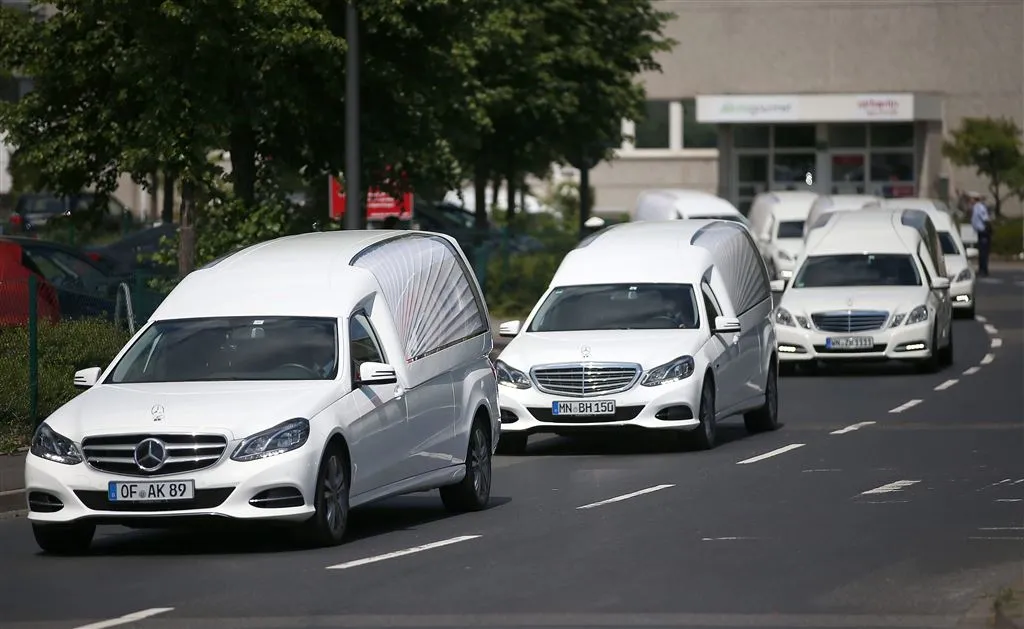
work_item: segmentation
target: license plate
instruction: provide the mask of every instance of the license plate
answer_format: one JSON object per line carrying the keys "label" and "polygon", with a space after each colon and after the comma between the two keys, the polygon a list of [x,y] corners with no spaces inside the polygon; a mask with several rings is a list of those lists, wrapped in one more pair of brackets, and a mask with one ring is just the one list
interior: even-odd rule
{"label": "license plate", "polygon": [[173,481],[145,481],[131,482],[109,481],[108,486],[108,501],[113,502],[158,502],[184,500],[190,500],[195,498],[194,480],[175,480]]}
{"label": "license plate", "polygon": [[871,349],[874,345],[874,341],[872,337],[856,336],[848,337],[830,337],[826,339],[826,348],[831,349]]}
{"label": "license plate", "polygon": [[556,416],[590,416],[615,415],[616,406],[614,400],[603,400],[601,401],[557,401],[552,403],[552,414]]}

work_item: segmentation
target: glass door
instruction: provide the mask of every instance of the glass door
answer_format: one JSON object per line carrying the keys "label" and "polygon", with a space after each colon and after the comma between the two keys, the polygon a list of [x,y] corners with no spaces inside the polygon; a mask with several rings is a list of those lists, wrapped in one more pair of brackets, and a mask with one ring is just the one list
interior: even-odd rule
{"label": "glass door", "polygon": [[768,153],[736,154],[734,172],[736,172],[736,190],[734,196],[737,201],[737,207],[745,216],[748,212],[754,198],[758,194],[769,190],[770,183],[769,172],[769,157]]}
{"label": "glass door", "polygon": [[830,156],[831,181],[827,191],[832,194],[865,194],[867,177],[867,160],[865,151],[843,151],[841,152],[833,152]]}

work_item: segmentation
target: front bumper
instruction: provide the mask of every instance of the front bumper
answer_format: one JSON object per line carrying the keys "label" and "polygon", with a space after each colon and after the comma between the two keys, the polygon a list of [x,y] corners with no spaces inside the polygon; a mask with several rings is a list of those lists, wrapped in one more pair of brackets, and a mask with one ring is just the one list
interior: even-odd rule
{"label": "front bumper", "polygon": [[[928,358],[932,355],[931,338],[931,320],[907,326],[903,325],[893,328],[851,333],[831,332],[779,325],[775,326],[780,362],[836,361],[851,360],[919,360]],[[826,344],[829,337],[871,337],[874,343],[870,349],[829,349]]]}
{"label": "front bumper", "polygon": [[[638,383],[628,390],[614,394],[583,398],[564,395],[552,395],[540,391],[534,386],[528,389],[515,389],[504,385],[499,387],[499,404],[501,411],[502,432],[519,434],[589,432],[611,429],[688,430],[698,427],[699,402],[703,379],[695,373],[684,380],[651,387],[642,386]],[[579,401],[602,401],[615,400],[616,408],[614,415],[564,417],[553,414],[552,407],[554,402]]]}
{"label": "front bumper", "polygon": [[[242,462],[231,461],[227,453],[212,467],[170,476],[142,477],[113,474],[97,470],[84,463],[65,465],[30,455],[26,458],[25,475],[26,494],[29,504],[29,520],[40,523],[63,523],[86,519],[104,523],[128,524],[160,519],[169,520],[214,517],[251,521],[260,520],[301,522],[314,513],[313,496],[321,452],[309,442],[297,450],[261,460]],[[111,502],[107,496],[109,481],[137,482],[194,480],[194,499],[180,501],[168,500],[161,502]]]}

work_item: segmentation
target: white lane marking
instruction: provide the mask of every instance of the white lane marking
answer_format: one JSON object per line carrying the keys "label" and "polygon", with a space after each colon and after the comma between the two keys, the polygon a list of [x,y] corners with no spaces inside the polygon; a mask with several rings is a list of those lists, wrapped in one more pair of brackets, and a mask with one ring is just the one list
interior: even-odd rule
{"label": "white lane marking", "polygon": [[1012,478],[1006,478],[999,481],[990,484],[985,486],[977,491],[982,491],[982,490],[1012,482]]}
{"label": "white lane marking", "polygon": [[994,361],[995,356],[991,353],[987,353],[980,362],[981,365],[985,365],[989,364]]}
{"label": "white lane marking", "polygon": [[909,500],[866,500],[862,503],[869,504],[888,504],[905,503],[909,503]]}
{"label": "white lane marking", "polygon": [[820,469],[808,469],[802,470],[802,473],[811,473],[832,472],[839,472],[843,470],[836,468],[822,468]]}
{"label": "white lane marking", "polygon": [[994,335],[998,334],[998,329],[994,326],[992,324],[986,323],[984,326],[985,331],[990,335]]}
{"label": "white lane marking", "polygon": [[970,537],[967,539],[974,540],[978,540],[1001,541],[1024,541],[1024,537]]}
{"label": "white lane marking", "polygon": [[577,510],[588,509],[612,503],[623,501],[635,497],[669,488],[674,486],[674,484],[664,484],[647,488],[637,491],[596,502],[577,507]]}
{"label": "white lane marking", "polygon": [[806,444],[798,443],[794,443],[763,454],[759,455],[737,462],[737,464],[749,464],[770,458],[804,446]]}
{"label": "white lane marking", "polygon": [[981,315],[976,315],[975,318],[977,321],[983,323],[983,324],[987,322],[987,318]]}
{"label": "white lane marking", "polygon": [[1022,483],[1024,483],[1024,479],[1019,479],[1011,483],[1011,485],[1016,485]]}
{"label": "white lane marking", "polygon": [[132,613],[116,618],[80,626],[74,629],[103,629],[142,620],[146,618],[171,611],[175,608],[151,608]]}
{"label": "white lane marking", "polygon": [[958,381],[958,379],[950,379],[934,387],[934,391],[941,391],[949,388],[955,385]]}
{"label": "white lane marking", "polygon": [[890,410],[889,413],[900,413],[913,407],[921,403],[923,401],[919,399],[913,399],[897,407]]}
{"label": "white lane marking", "polygon": [[1024,499],[1019,498],[1015,498],[1009,499],[1004,498],[1002,499],[996,499],[996,502],[1004,502],[1011,503],[1020,502],[1024,501]]}
{"label": "white lane marking", "polygon": [[1024,527],[979,527],[979,531],[1024,531]]}
{"label": "white lane marking", "polygon": [[465,535],[439,541],[388,553],[334,565],[326,567],[329,570],[336,569],[340,570],[355,567],[421,552],[470,540],[480,538],[482,535]]}
{"label": "white lane marking", "polygon": [[972,375],[980,371],[980,367],[978,366],[974,366],[967,369],[963,372],[963,375]]}
{"label": "white lane marking", "polygon": [[889,493],[899,491],[906,487],[919,483],[919,480],[898,480],[873,489],[862,492],[860,495],[869,495]]}
{"label": "white lane marking", "polygon": [[704,537],[701,541],[725,541],[748,540],[753,540],[757,538],[752,537]]}
{"label": "white lane marking", "polygon": [[1001,338],[992,338],[991,341],[991,348],[997,348],[1001,347],[1003,342]]}
{"label": "white lane marking", "polygon": [[866,421],[850,425],[838,430],[830,432],[829,434],[834,435],[839,435],[844,434],[858,430],[861,428],[871,425],[873,425],[877,422],[871,421]]}

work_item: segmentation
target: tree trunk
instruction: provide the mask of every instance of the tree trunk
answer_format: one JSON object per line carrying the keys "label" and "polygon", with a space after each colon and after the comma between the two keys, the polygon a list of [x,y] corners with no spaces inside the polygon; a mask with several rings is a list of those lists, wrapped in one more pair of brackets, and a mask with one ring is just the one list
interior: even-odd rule
{"label": "tree trunk", "polygon": [[238,125],[232,128],[230,135],[230,157],[232,171],[231,175],[235,196],[241,200],[245,208],[250,209],[256,205],[255,192],[257,171],[256,164],[256,145],[252,128],[242,125]]}
{"label": "tree trunk", "polygon": [[163,179],[163,195],[162,204],[161,221],[165,223],[174,223],[174,218],[175,188],[176,178],[175,173],[165,171]]}
{"label": "tree trunk", "polygon": [[475,226],[477,233],[477,241],[486,231],[488,226],[487,203],[486,187],[488,183],[489,175],[487,168],[483,165],[482,160],[478,160],[474,170],[474,194],[475,216]]}
{"label": "tree trunk", "polygon": [[514,172],[510,172],[506,178],[506,186],[507,184],[506,195],[507,200],[506,213],[507,217],[506,222],[510,228],[515,222],[516,208],[516,201],[515,197],[516,189],[515,180],[516,182],[516,176]]}
{"label": "tree trunk", "polygon": [[149,223],[155,222],[158,212],[160,183],[159,174],[155,169],[150,176],[150,185],[149,194],[150,198],[149,207],[146,217],[146,221]]}
{"label": "tree trunk", "polygon": [[196,253],[196,239],[194,223],[194,212],[195,190],[194,185],[188,178],[182,181],[182,189],[180,210],[178,267],[179,277],[183,278],[194,269]]}
{"label": "tree trunk", "polygon": [[492,208],[497,207],[500,201],[499,196],[499,192],[502,182],[502,178],[498,175],[493,175],[491,183],[491,202],[490,204]]}

